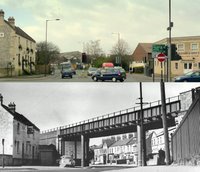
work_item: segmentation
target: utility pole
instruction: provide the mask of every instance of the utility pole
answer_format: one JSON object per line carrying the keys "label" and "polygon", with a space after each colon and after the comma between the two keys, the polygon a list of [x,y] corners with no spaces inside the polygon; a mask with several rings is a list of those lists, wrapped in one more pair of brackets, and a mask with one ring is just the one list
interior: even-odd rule
{"label": "utility pole", "polygon": [[170,165],[170,156],[169,143],[168,128],[167,122],[166,111],[166,104],[165,89],[165,85],[163,81],[160,82],[161,93],[162,109],[162,120],[164,133],[165,149],[166,161],[166,165]]}
{"label": "utility pole", "polygon": [[139,153],[139,162],[138,160],[139,166],[146,166],[146,134],[144,126],[144,120],[143,107],[144,101],[143,103],[142,88],[142,82],[140,82],[140,99],[139,97],[140,101],[140,116],[139,118],[140,122],[138,128],[137,126],[138,131],[136,132],[138,132],[138,136],[139,150],[138,155]]}

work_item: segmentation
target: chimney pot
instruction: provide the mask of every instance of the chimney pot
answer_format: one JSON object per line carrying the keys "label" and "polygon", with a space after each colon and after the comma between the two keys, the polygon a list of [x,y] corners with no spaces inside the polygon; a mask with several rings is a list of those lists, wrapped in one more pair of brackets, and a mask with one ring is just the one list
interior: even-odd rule
{"label": "chimney pot", "polygon": [[0,20],[2,20],[3,22],[4,18],[4,12],[1,8],[0,11]]}
{"label": "chimney pot", "polygon": [[12,27],[15,27],[15,21],[14,17],[10,17],[9,16],[8,21]]}
{"label": "chimney pot", "polygon": [[10,104],[8,106],[10,110],[14,113],[16,109],[16,106],[14,102],[12,104],[10,101]]}

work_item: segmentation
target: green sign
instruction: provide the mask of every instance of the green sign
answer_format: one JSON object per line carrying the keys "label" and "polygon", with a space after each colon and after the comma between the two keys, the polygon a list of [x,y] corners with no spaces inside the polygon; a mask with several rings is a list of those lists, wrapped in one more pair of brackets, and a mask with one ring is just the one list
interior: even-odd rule
{"label": "green sign", "polygon": [[164,53],[167,57],[168,53],[168,46],[163,44],[153,44],[152,47],[152,58],[156,58],[157,54],[162,53]]}
{"label": "green sign", "polygon": [[167,53],[168,47],[166,45],[162,44],[153,44],[152,48],[152,52],[163,53],[167,55]]}

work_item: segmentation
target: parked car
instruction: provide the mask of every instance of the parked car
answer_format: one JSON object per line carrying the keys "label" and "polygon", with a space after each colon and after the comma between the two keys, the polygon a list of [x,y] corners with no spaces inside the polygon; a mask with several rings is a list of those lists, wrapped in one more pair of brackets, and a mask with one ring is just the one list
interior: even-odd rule
{"label": "parked car", "polygon": [[76,75],[76,70],[73,68],[71,68],[73,76],[74,75]]}
{"label": "parked car", "polygon": [[98,69],[94,67],[90,67],[87,72],[88,77],[89,76],[92,76],[97,70]]}
{"label": "parked car", "polygon": [[72,68],[68,68],[66,69],[62,69],[61,72],[61,77],[62,79],[66,77],[68,77],[72,78],[73,72],[71,69]]}
{"label": "parked car", "polygon": [[126,79],[122,74],[120,71],[120,70],[112,68],[104,68],[106,69],[101,69],[97,70],[95,74],[92,75],[92,79],[95,81],[102,80],[100,81],[113,80],[111,81],[115,82],[119,80],[121,82],[122,82]]}
{"label": "parked car", "polygon": [[114,69],[119,70],[122,75],[125,80],[126,78],[126,73],[125,69],[121,68],[123,67],[117,66],[115,67],[114,68]]}
{"label": "parked car", "polygon": [[174,80],[176,82],[200,82],[200,70],[198,71],[192,71],[185,74],[181,76],[175,77]]}
{"label": "parked car", "polygon": [[61,155],[61,158],[59,162],[59,166],[62,167],[74,167],[75,165],[75,160],[70,157],[66,156],[67,155],[63,155],[62,157]]}

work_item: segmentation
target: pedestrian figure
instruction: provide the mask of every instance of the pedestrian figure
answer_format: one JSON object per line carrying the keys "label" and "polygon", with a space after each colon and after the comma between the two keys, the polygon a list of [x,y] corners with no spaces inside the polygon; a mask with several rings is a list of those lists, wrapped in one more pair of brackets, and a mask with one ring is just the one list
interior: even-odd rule
{"label": "pedestrian figure", "polygon": [[158,153],[159,157],[158,156],[158,161],[157,165],[165,165],[165,151],[161,149],[160,149]]}

